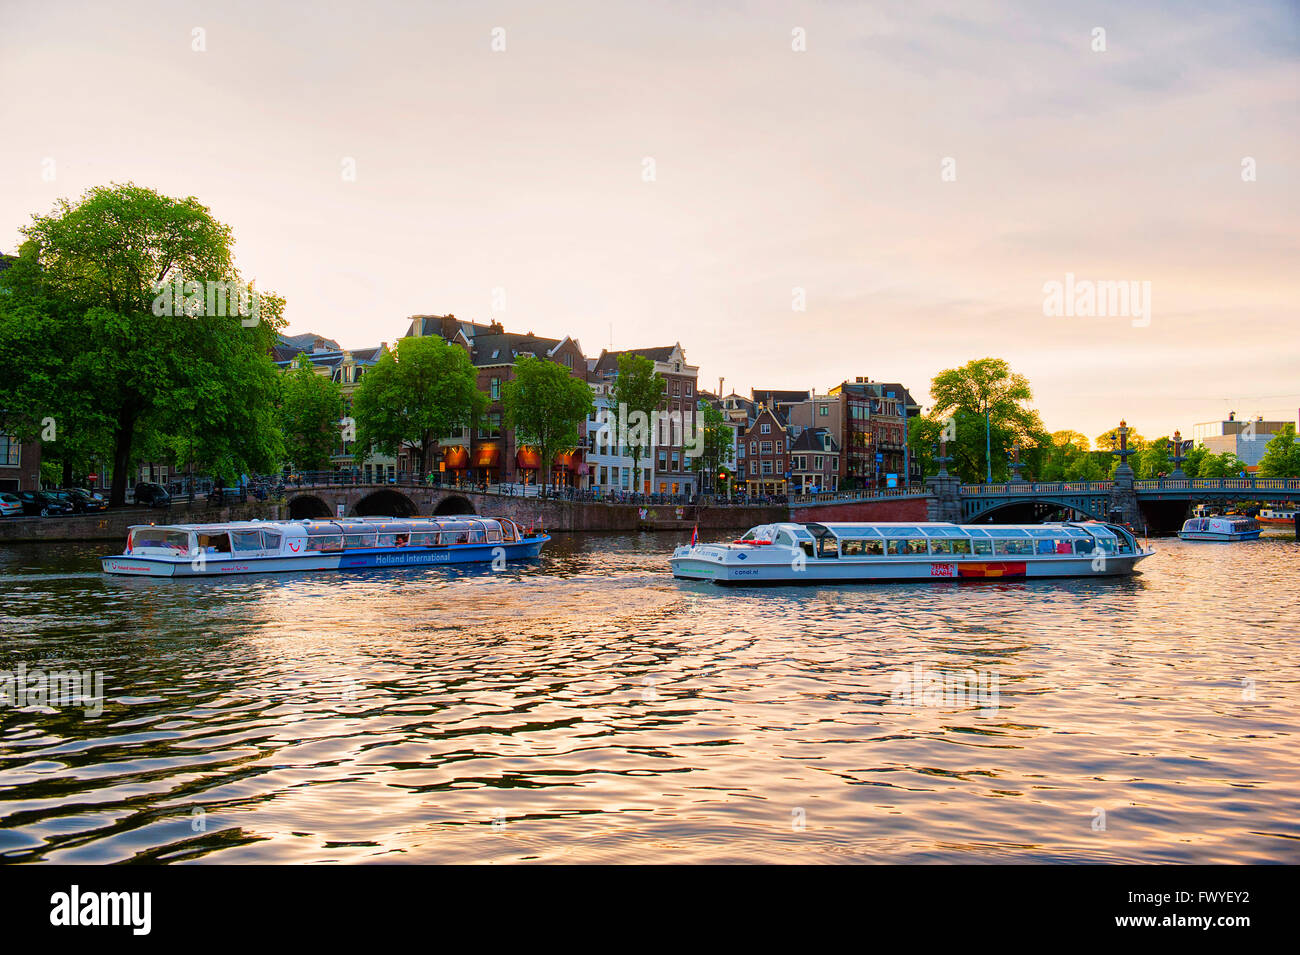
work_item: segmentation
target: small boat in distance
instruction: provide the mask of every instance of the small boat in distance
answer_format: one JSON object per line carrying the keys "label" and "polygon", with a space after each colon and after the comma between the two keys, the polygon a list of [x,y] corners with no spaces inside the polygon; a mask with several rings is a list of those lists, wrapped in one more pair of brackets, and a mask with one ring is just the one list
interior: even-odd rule
{"label": "small boat in distance", "polygon": [[1194,517],[1186,521],[1178,534],[1180,540],[1226,542],[1259,539],[1262,528],[1254,519],[1242,516],[1216,516],[1214,517]]}
{"label": "small boat in distance", "polygon": [[192,577],[233,574],[404,567],[425,565],[470,563],[536,558],[549,537],[543,533],[531,533],[509,519],[460,516],[405,519],[388,517],[278,522],[246,521],[215,524],[139,525],[130,527],[124,554],[103,557],[101,563],[104,573],[133,576]]}
{"label": "small boat in distance", "polygon": [[1294,524],[1297,511],[1293,506],[1288,508],[1265,508],[1260,511],[1256,519],[1261,524],[1282,524],[1290,526]]}
{"label": "small boat in distance", "polygon": [[1015,579],[1128,575],[1137,563],[1154,552],[1141,546],[1131,532],[1121,525],[1092,522],[1069,522],[1027,525],[960,525],[949,523],[825,523],[781,523],[757,526],[731,543],[686,545],[676,549],[671,560],[673,577],[727,584],[787,584],[890,581]]}

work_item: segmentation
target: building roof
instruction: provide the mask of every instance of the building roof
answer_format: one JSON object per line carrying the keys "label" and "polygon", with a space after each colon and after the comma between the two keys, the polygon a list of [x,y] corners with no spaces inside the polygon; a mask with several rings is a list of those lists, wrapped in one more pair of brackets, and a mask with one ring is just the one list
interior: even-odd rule
{"label": "building roof", "polygon": [[596,361],[595,370],[602,373],[609,372],[617,372],[619,355],[630,354],[642,356],[656,362],[666,362],[671,360],[674,351],[681,351],[684,359],[684,353],[679,342],[674,345],[632,349],[625,349],[612,351],[603,349],[600,356]]}
{"label": "building roof", "polygon": [[828,429],[817,427],[819,428],[806,428],[794,439],[790,443],[789,448],[790,452],[823,452],[836,453],[840,450],[839,445],[833,434]]}
{"label": "building roof", "polygon": [[809,400],[812,393],[807,390],[785,390],[763,389],[751,389],[752,400],[756,403],[763,403],[769,406],[799,402]]}

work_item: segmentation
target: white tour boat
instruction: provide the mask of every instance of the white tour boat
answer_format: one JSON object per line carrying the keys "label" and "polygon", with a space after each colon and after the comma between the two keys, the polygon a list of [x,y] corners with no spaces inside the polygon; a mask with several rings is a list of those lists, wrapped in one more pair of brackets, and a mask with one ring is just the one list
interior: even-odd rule
{"label": "white tour boat", "polygon": [[730,584],[789,584],[835,582],[1014,579],[1128,575],[1153,550],[1142,547],[1126,527],[1096,522],[1077,522],[1025,525],[960,525],[949,523],[781,523],[757,526],[731,543],[685,545],[676,549],[670,561],[674,577]]}
{"label": "white tour boat", "polygon": [[105,573],[134,576],[184,577],[271,572],[387,568],[536,558],[550,536],[530,532],[511,520],[460,516],[406,519],[386,517],[278,522],[249,521],[214,524],[138,525],[130,527],[124,554],[102,557],[102,568]]}
{"label": "white tour boat", "polygon": [[1261,531],[1260,525],[1252,518],[1239,516],[1217,516],[1213,517],[1195,517],[1187,520],[1178,535],[1181,540],[1227,542],[1259,539]]}

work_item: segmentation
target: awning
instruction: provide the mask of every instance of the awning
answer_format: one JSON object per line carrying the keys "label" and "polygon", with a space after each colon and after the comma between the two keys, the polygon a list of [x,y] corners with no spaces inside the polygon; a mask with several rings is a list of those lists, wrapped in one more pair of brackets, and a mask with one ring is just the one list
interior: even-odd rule
{"label": "awning", "polygon": [[475,469],[492,469],[500,466],[500,451],[498,447],[490,445],[485,445],[474,450],[473,465]]}
{"label": "awning", "polygon": [[553,467],[554,470],[576,471],[579,460],[577,454],[573,452],[564,452],[556,455]]}
{"label": "awning", "polygon": [[461,445],[449,448],[443,450],[443,463],[448,470],[466,470],[469,466],[469,451]]}
{"label": "awning", "polygon": [[537,452],[530,448],[520,448],[517,453],[516,458],[516,465],[522,470],[537,470],[540,466],[540,458]]}

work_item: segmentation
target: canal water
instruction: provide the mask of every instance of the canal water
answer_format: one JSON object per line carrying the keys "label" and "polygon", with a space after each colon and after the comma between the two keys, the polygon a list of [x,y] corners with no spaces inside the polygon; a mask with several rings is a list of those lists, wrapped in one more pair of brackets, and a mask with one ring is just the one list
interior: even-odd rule
{"label": "canal water", "polygon": [[442,569],[177,581],[106,578],[96,571],[103,544],[0,549],[0,676],[77,670],[103,679],[103,701],[56,707],[30,695],[0,709],[0,859],[67,863],[170,862],[1300,862],[1300,544],[1284,536],[1231,546],[1163,541],[1134,579],[735,590],[671,580],[665,562],[675,536],[560,535],[540,562],[499,573]]}

